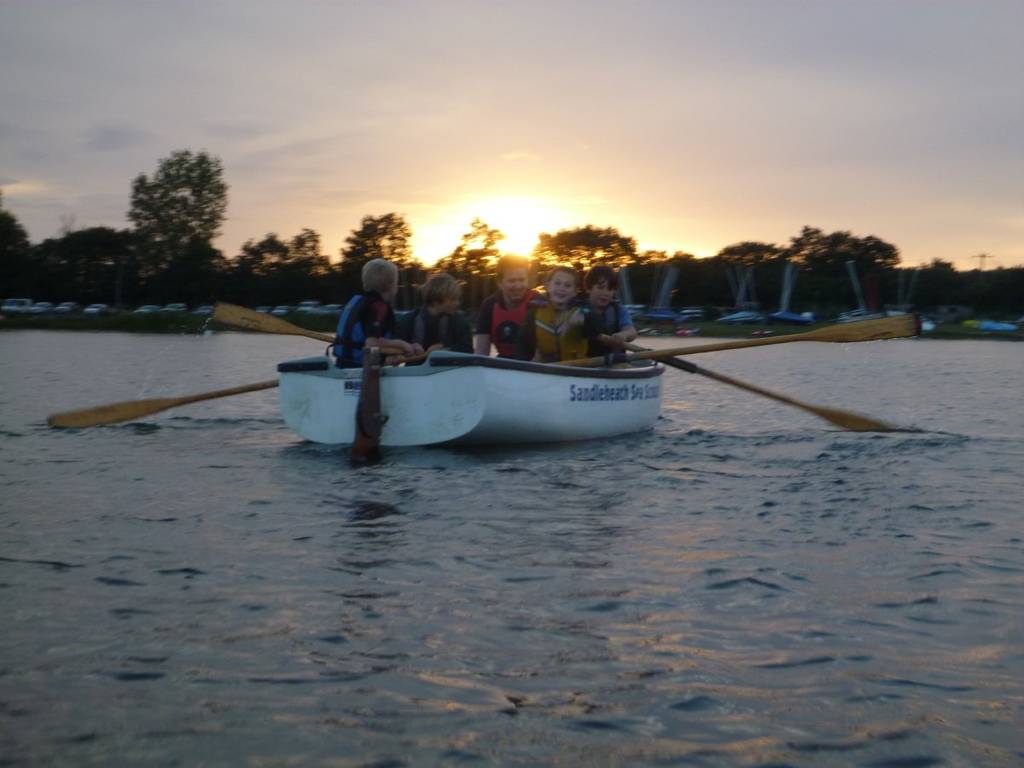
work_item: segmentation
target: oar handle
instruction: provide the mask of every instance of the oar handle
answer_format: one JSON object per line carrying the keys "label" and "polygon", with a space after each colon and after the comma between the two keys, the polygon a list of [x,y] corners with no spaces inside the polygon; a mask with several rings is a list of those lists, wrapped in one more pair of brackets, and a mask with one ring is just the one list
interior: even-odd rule
{"label": "oar handle", "polygon": [[[689,361],[676,358],[674,355],[666,355],[662,357],[653,358],[669,366],[692,373],[700,373],[701,369],[696,365]],[[623,343],[622,346],[627,350],[635,352],[643,352],[656,351],[631,343]],[[611,337],[602,334],[600,338],[603,343],[615,343]]]}
{"label": "oar handle", "polygon": [[256,391],[268,389],[279,386],[279,381],[276,379],[261,382],[202,393],[182,396],[178,397],[176,405],[181,405]]}

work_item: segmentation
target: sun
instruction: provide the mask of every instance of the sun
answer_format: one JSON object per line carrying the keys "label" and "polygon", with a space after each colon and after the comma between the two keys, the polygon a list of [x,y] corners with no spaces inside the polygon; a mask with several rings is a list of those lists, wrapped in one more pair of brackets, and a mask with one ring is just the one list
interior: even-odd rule
{"label": "sun", "polygon": [[479,211],[476,215],[488,225],[501,231],[505,236],[498,246],[504,251],[523,254],[529,254],[537,243],[538,237],[542,232],[553,232],[566,225],[570,217],[551,202],[539,197],[525,196],[514,196],[484,199],[467,207],[467,211],[471,209]]}
{"label": "sun", "polygon": [[575,218],[565,208],[554,201],[540,196],[522,195],[508,195],[464,200],[444,209],[433,221],[414,228],[413,244],[416,254],[424,263],[431,264],[450,253],[460,243],[462,235],[469,231],[471,221],[477,217],[490,227],[500,230],[506,237],[496,245],[503,252],[527,255],[532,251],[541,232],[553,232],[572,225]]}

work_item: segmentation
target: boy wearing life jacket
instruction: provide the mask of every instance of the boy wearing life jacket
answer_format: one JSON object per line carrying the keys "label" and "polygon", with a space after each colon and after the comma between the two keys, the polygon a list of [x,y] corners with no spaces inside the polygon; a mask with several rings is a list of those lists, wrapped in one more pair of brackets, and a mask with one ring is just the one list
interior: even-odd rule
{"label": "boy wearing life jacket", "polygon": [[[582,306],[585,318],[584,334],[589,340],[587,356],[598,356],[621,350],[623,345],[634,340],[637,336],[629,311],[615,300],[618,278],[616,270],[609,266],[600,265],[592,268],[587,272],[584,281],[586,297]],[[600,335],[610,336],[614,343],[610,346],[598,340]]]}
{"label": "boy wearing life jacket", "polygon": [[424,306],[406,314],[400,319],[398,336],[408,342],[417,344],[425,350],[444,349],[468,353],[472,352],[472,331],[468,320],[462,312],[458,310],[461,299],[461,289],[457,280],[447,273],[432,275],[421,288]]}
{"label": "boy wearing life jacket", "polygon": [[508,255],[499,258],[496,271],[499,290],[482,303],[478,317],[474,340],[474,350],[476,354],[489,355],[492,343],[501,357],[516,357],[520,331],[526,319],[528,304],[535,294],[528,286],[529,274],[529,261],[523,257]]}
{"label": "boy wearing life jacket", "polygon": [[576,359],[587,356],[587,340],[583,333],[584,315],[580,306],[574,304],[579,282],[578,273],[570,267],[561,265],[553,268],[545,284],[546,298],[532,303],[520,336],[519,355],[520,359],[548,362]]}
{"label": "boy wearing life jacket", "polygon": [[369,260],[362,268],[361,277],[363,292],[352,297],[346,305],[339,320],[334,345],[337,366],[343,368],[362,367],[364,347],[379,347],[385,356],[397,355],[406,356],[422,353],[422,346],[394,338],[395,316],[391,305],[398,290],[398,271],[396,266],[383,258]]}

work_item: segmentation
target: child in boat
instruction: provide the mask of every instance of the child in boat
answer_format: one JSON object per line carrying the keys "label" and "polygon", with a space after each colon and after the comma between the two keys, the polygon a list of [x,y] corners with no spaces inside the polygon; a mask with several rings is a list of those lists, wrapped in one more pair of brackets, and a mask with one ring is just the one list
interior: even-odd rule
{"label": "child in boat", "polygon": [[423,349],[417,344],[395,338],[395,318],[392,305],[398,286],[398,271],[396,266],[383,258],[369,260],[363,267],[361,273],[362,293],[354,295],[345,306],[338,323],[334,345],[337,366],[343,368],[362,367],[364,347],[379,347],[385,356],[408,356],[422,353]]}
{"label": "child in boat", "polygon": [[546,298],[532,302],[520,335],[518,355],[521,359],[545,362],[554,362],[585,357],[587,350],[587,340],[583,334],[584,315],[580,306],[574,304],[579,282],[578,273],[571,267],[559,265],[552,269],[545,284]]}
{"label": "child in boat", "polygon": [[516,357],[520,332],[528,311],[528,304],[535,294],[528,286],[530,262],[521,256],[505,255],[498,261],[496,275],[499,290],[484,301],[479,311],[474,338],[474,350],[476,354],[489,355],[492,343],[501,357]]}
{"label": "child in boat", "polygon": [[398,336],[408,342],[417,344],[425,350],[443,349],[471,353],[473,348],[471,327],[468,320],[462,312],[458,310],[461,299],[461,289],[457,279],[446,273],[432,275],[421,288],[424,306],[406,314],[400,319]]}
{"label": "child in boat", "polygon": [[[622,350],[625,344],[634,340],[637,336],[629,311],[615,300],[618,281],[617,271],[610,266],[600,265],[590,269],[583,280],[586,296],[583,303],[584,325],[584,334],[588,339],[588,349],[587,356],[598,356]],[[606,344],[599,339],[602,335],[610,337],[612,344]]]}

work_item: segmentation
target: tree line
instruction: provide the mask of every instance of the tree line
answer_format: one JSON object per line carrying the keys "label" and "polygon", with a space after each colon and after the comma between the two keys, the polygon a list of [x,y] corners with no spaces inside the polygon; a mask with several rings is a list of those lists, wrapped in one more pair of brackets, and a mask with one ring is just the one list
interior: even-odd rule
{"label": "tree line", "polygon": [[[478,218],[472,221],[452,252],[430,268],[421,263],[411,249],[412,230],[400,212],[366,215],[346,239],[335,261],[324,252],[319,233],[308,228],[284,239],[275,232],[245,241],[237,254],[227,256],[213,245],[226,215],[228,187],[220,160],[206,153],[180,150],[161,160],[152,176],[141,174],[133,179],[127,229],[96,227],[65,230],[58,236],[33,244],[14,215],[0,206],[0,297],[28,296],[37,300],[99,302],[120,306],[181,301],[194,305],[221,299],[250,306],[284,304],[306,299],[339,304],[358,291],[361,267],[377,256],[395,262],[403,272],[399,306],[415,306],[414,288],[433,270],[447,270],[465,283],[464,304],[472,310],[493,290],[491,275],[505,235]],[[652,304],[657,286],[672,266],[678,278],[670,302],[676,306],[733,307],[739,302],[739,286],[746,283],[745,300],[771,310],[777,307],[787,262],[796,266],[798,275],[790,306],[796,311],[811,310],[825,316],[858,306],[846,264],[852,261],[870,304],[910,304],[925,308],[951,304],[972,305],[977,311],[1019,313],[1024,296],[1024,268],[957,271],[951,263],[937,259],[920,268],[902,268],[897,247],[874,236],[858,237],[847,231],[826,232],[808,225],[783,245],[751,241],[729,245],[708,259],[681,252],[639,250],[635,240],[614,228],[587,226],[540,234],[531,256],[538,274],[555,263],[568,263],[582,271],[599,264],[627,267],[634,301]]]}

